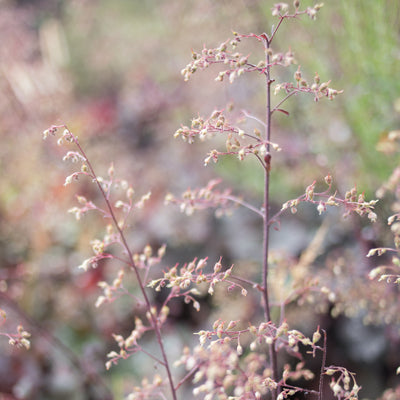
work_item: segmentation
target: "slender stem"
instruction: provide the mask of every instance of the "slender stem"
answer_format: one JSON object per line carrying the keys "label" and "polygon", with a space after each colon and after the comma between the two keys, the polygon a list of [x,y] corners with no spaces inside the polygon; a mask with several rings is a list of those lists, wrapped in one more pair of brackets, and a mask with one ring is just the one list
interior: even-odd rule
{"label": "slender stem", "polygon": [[177,385],[176,388],[176,390],[186,382],[199,368],[203,363],[198,363],[200,364],[197,364],[183,377]]}
{"label": "slender stem", "polygon": [[247,284],[254,288],[262,293],[263,291],[263,289],[259,284],[252,281],[239,276],[233,275],[231,275],[231,278],[235,280],[244,283],[242,284]]}
{"label": "slender stem", "polygon": [[247,118],[252,119],[256,121],[262,125],[263,125],[265,129],[266,128],[266,124],[261,120],[255,116],[254,116],[250,114],[245,110],[242,110],[243,115]]}
{"label": "slender stem", "polygon": [[109,213],[118,232],[123,246],[128,254],[129,263],[136,276],[137,281],[141,290],[148,311],[150,315],[162,356],[164,366],[166,370],[170,387],[171,389],[173,400],[177,400],[177,397],[168,360],[166,354],[161,334],[161,330],[159,324],[158,324],[156,315],[152,311],[152,305],[146,292],[144,284],[140,275],[139,270],[134,260],[133,255],[127,242],[123,231],[119,225],[112,206],[101,184],[98,180],[93,168],[88,158],[74,135],[70,132],[72,138],[84,158],[87,165],[106,203]]}
{"label": "slender stem", "polygon": [[[269,252],[269,192],[271,159],[270,150],[271,128],[271,118],[272,114],[271,109],[271,84],[270,67],[267,67],[265,72],[266,78],[266,118],[265,139],[267,143],[267,152],[265,157],[264,180],[264,212],[263,235],[263,274],[262,279],[264,307],[264,317],[267,322],[271,321],[270,305],[269,300],[268,280],[269,264],[268,260]],[[275,382],[278,382],[277,355],[275,346],[275,342],[269,346],[272,377]],[[269,50],[270,46],[270,39],[265,35],[264,43],[266,55],[266,65],[270,65],[270,54]],[[276,398],[280,390],[279,385],[278,388],[272,391],[272,397]]]}
{"label": "slender stem", "polygon": [[[270,37],[268,38],[267,42],[268,48],[270,47],[270,43],[271,43],[275,35],[279,28],[286,16],[280,16],[280,19],[277,25],[273,30]],[[268,66],[269,64],[269,56],[267,59],[266,65]]]}
{"label": "slender stem", "polygon": [[165,363],[161,360],[153,355],[152,354],[141,347],[140,346],[140,351],[147,355],[147,356],[151,358],[156,362],[164,366],[165,368]]}
{"label": "slender stem", "polygon": [[286,96],[272,109],[271,114],[275,112],[279,107],[282,104],[289,98],[293,95],[297,93],[296,91],[293,91],[291,92]]}
{"label": "slender stem", "polygon": [[260,210],[249,203],[241,199],[234,196],[228,195],[222,195],[221,198],[229,200],[242,206],[254,212],[263,218],[264,218],[264,215]]}
{"label": "slender stem", "polygon": [[322,400],[323,392],[323,386],[324,380],[323,382],[325,368],[326,364],[326,360],[327,342],[327,335],[325,330],[322,330],[324,338],[323,355],[323,359],[322,359],[320,375],[319,385],[319,389],[318,400]]}

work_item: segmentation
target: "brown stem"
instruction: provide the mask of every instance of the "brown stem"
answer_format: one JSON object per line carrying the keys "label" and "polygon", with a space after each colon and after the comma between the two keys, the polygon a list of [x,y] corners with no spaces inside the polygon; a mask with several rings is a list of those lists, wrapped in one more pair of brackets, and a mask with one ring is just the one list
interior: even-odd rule
{"label": "brown stem", "polygon": [[180,381],[177,385],[176,388],[176,390],[186,382],[199,368],[203,363],[203,362],[200,363],[195,365]]}
{"label": "brown stem", "polygon": [[326,363],[327,342],[327,336],[326,331],[322,329],[322,330],[324,337],[323,356],[321,366],[320,376],[319,385],[319,389],[318,400],[322,400],[323,392],[323,383],[324,374]]}
{"label": "brown stem", "polygon": [[249,203],[235,196],[229,195],[225,195],[221,196],[222,199],[226,199],[231,201],[248,209],[254,212],[263,218],[265,216],[264,215],[260,210]]}
{"label": "brown stem", "polygon": [[129,263],[134,272],[141,291],[148,311],[151,317],[151,321],[155,332],[162,356],[164,366],[166,370],[173,400],[177,400],[177,397],[168,360],[166,354],[161,334],[161,330],[156,317],[152,311],[152,306],[148,296],[137,266],[134,260],[133,255],[126,240],[124,233],[119,225],[112,206],[101,184],[98,180],[93,168],[86,155],[75,136],[74,137],[70,131],[70,134],[75,144],[84,158],[92,176],[96,183],[105,201],[111,217],[120,237],[123,246],[128,255]]}
{"label": "brown stem", "polygon": [[292,96],[298,92],[295,91],[293,91],[291,92],[284,97],[278,104],[277,103],[273,109],[272,108],[271,114],[275,112],[280,106],[281,105]]}
{"label": "brown stem", "polygon": [[[269,297],[268,279],[269,265],[268,259],[269,253],[269,235],[270,229],[269,218],[269,193],[271,157],[270,152],[271,124],[271,118],[272,114],[271,107],[271,86],[272,82],[270,74],[270,67],[268,66],[265,71],[266,79],[266,120],[265,137],[267,144],[267,151],[265,159],[264,178],[264,211],[263,234],[263,274],[262,279],[264,307],[264,317],[267,322],[271,321],[271,317]],[[277,354],[275,346],[275,342],[269,346],[272,377],[275,382],[278,382]],[[270,40],[265,34],[264,39],[264,43],[266,54],[266,65],[270,65],[270,56],[269,52],[270,44]],[[272,391],[272,397],[276,398],[279,393],[280,389],[279,387]]]}

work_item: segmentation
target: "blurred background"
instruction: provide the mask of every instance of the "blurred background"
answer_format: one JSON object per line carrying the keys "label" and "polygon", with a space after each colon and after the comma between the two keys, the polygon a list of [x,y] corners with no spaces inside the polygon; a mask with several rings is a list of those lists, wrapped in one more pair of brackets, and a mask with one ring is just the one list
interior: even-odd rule
{"label": "blurred background", "polygon": [[[223,177],[222,187],[227,187],[260,207],[263,175],[255,162],[227,158],[215,166],[203,167],[204,156],[219,142],[189,145],[173,138],[175,130],[199,114],[205,116],[231,102],[238,113],[243,108],[262,118],[265,102],[262,78],[254,74],[241,77],[234,84],[215,82],[218,66],[196,74],[186,83],[179,72],[191,61],[191,49],[199,51],[204,45],[215,47],[232,36],[232,30],[242,33],[269,31],[274,20],[271,14],[272,0],[129,0],[19,0],[0,0],[0,137],[0,307],[7,312],[7,320],[0,325],[1,332],[14,332],[20,323],[33,334],[31,351],[9,347],[7,338],[0,336],[0,399],[106,399],[111,391],[117,400],[132,390],[132,374],[154,369],[143,355],[137,355],[108,372],[104,371],[105,354],[115,347],[110,333],[128,334],[132,328],[132,312],[128,303],[96,309],[93,304],[100,293],[97,282],[115,277],[117,268],[110,264],[83,274],[76,267],[91,254],[89,242],[105,230],[101,219],[89,214],[80,224],[66,211],[75,205],[74,194],[80,191],[95,199],[96,193],[84,181],[65,188],[63,184],[72,167],[61,161],[65,151],[53,141],[43,143],[42,132],[51,125],[66,123],[87,150],[99,175],[104,175],[113,160],[117,174],[131,182],[137,194],[153,191],[150,203],[134,220],[130,241],[135,252],[150,244],[156,247],[167,242],[166,266],[204,256],[216,261],[222,254],[227,264],[233,263],[259,273],[261,235],[260,222],[246,210],[236,210],[231,218],[216,219],[212,212],[197,213],[190,218],[162,204],[165,194],[202,186],[215,176]],[[334,88],[345,90],[333,103],[324,99],[316,104],[311,97],[294,97],[285,105],[291,116],[279,115],[274,119],[274,140],[284,149],[274,160],[272,191],[275,211],[286,200],[299,196],[310,183],[332,173],[335,185],[342,194],[356,184],[370,199],[398,162],[398,155],[384,151],[388,133],[400,128],[400,5],[391,0],[327,0],[314,22],[305,17],[284,25],[272,48],[285,52],[290,46],[306,78],[312,81],[315,71]],[[362,399],[377,399],[386,387],[395,386],[399,349],[398,290],[369,282],[365,277],[372,266],[364,257],[369,248],[391,239],[384,227],[390,202],[381,201],[376,211],[382,219],[373,226],[357,218],[344,221],[334,210],[322,218],[313,207],[302,206],[296,216],[283,217],[281,229],[271,239],[278,267],[287,259],[297,263],[318,231],[324,237],[317,253],[306,265],[309,275],[319,272],[324,284],[337,290],[336,302],[305,306],[301,315],[294,304],[293,323],[311,333],[319,323],[329,331],[328,359],[357,372],[364,389]],[[178,353],[182,342],[195,343],[190,332],[206,325],[221,311],[204,295],[201,313],[177,304],[172,311],[175,324],[165,340]],[[246,305],[220,292],[227,312],[247,313]],[[257,60],[263,58],[263,50],[250,40],[237,49]],[[292,80],[295,67],[279,71],[275,79]],[[326,232],[319,227],[328,219]]]}

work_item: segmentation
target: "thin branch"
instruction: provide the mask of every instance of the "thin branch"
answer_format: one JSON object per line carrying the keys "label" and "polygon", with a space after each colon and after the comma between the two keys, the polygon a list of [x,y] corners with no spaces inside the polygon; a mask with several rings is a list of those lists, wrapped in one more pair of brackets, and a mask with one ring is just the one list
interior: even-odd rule
{"label": "thin branch", "polygon": [[[277,25],[273,31],[272,32],[270,37],[267,37],[267,42],[269,48],[271,43],[273,39],[281,24],[285,18],[285,16],[280,16],[280,19]],[[269,63],[269,57],[268,60],[266,64],[268,65]]]}
{"label": "thin branch", "polygon": [[245,284],[247,284],[251,286],[255,289],[256,289],[261,292],[263,292],[263,288],[259,284],[255,282],[239,276],[235,275],[231,275],[231,278],[236,280]]}
{"label": "thin branch", "polygon": [[[255,154],[255,155],[261,164],[264,170],[266,169],[266,164],[258,154]],[[268,145],[269,147],[269,144]]]}
{"label": "thin branch", "polygon": [[319,384],[319,389],[318,400],[322,400],[323,390],[323,383],[324,372],[326,364],[326,360],[327,342],[327,336],[326,331],[322,329],[323,335],[324,335],[324,339],[323,356],[321,366]]}
{"label": "thin branch", "polygon": [[287,13],[283,15],[280,15],[280,20],[276,27],[272,32],[270,37],[268,38],[269,44],[271,43],[275,35],[284,19],[288,19],[290,18],[297,19],[297,15],[301,15],[306,13],[306,11],[298,11],[296,10],[295,14],[291,14]]}
{"label": "thin branch", "polygon": [[194,374],[203,363],[203,362],[196,365],[181,379],[178,383],[175,388],[176,392],[193,374]]}
{"label": "thin branch", "polygon": [[[245,110],[241,110],[245,117],[251,119],[252,119],[256,121],[261,124],[264,128],[266,128],[266,124],[261,120],[257,117],[250,114]],[[258,137],[257,139],[259,140]]]}
{"label": "thin branch", "polygon": [[131,268],[134,272],[141,291],[146,304],[147,310],[149,311],[152,323],[162,355],[170,386],[173,399],[177,400],[177,397],[173,382],[172,375],[166,354],[162,339],[160,327],[158,323],[156,315],[152,311],[152,306],[148,296],[137,266],[134,260],[133,255],[128,244],[124,233],[122,229],[119,225],[112,206],[100,182],[98,181],[97,176],[90,162],[83,149],[80,145],[77,138],[72,134],[66,126],[64,126],[68,131],[75,144],[84,158],[85,158],[85,162],[105,201],[111,217],[120,237],[122,243],[128,255]]}
{"label": "thin branch", "polygon": [[317,391],[309,389],[306,390],[300,387],[295,386],[291,385],[285,383],[285,384],[282,385],[283,388],[296,390],[300,392],[306,392],[314,395],[318,395],[319,393]]}
{"label": "thin branch", "polygon": [[[265,129],[265,139],[267,143],[267,154],[269,158],[265,159],[264,170],[264,212],[263,235],[263,266],[262,279],[264,308],[264,315],[266,322],[271,322],[271,316],[269,298],[268,276],[269,268],[269,194],[270,172],[270,152],[271,130],[271,119],[272,115],[271,110],[271,83],[272,83],[269,66],[266,70],[266,112],[265,116],[266,120]],[[278,382],[277,351],[276,353],[275,342],[273,342],[269,347],[269,351],[272,373],[272,377],[275,382]],[[265,34],[264,46],[266,51],[266,65],[270,64],[270,45],[273,35],[270,40]],[[280,391],[280,388],[278,384],[278,388],[272,390],[272,397],[276,398]],[[275,31],[278,29],[283,19],[281,19]]]}
{"label": "thin branch", "polygon": [[165,368],[165,363],[161,360],[144,349],[140,346],[139,347],[140,351],[144,353],[158,363],[164,366]]}
{"label": "thin branch", "polygon": [[257,208],[249,203],[241,199],[234,196],[228,195],[223,195],[225,196],[221,196],[221,198],[229,200],[242,206],[254,212],[263,218],[264,218],[264,214]]}
{"label": "thin branch", "polygon": [[293,95],[294,95],[298,92],[297,91],[293,91],[291,92],[283,99],[272,109],[271,114],[275,112],[280,106],[282,104],[289,98]]}

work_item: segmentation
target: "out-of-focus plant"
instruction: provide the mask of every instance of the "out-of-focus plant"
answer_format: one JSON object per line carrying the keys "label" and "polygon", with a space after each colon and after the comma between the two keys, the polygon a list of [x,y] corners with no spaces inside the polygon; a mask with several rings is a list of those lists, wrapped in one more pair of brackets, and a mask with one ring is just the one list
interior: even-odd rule
{"label": "out-of-focus plant", "polygon": [[[398,315],[399,299],[400,271],[400,191],[400,168],[397,166],[387,181],[383,183],[376,193],[378,198],[390,197],[391,201],[391,210],[392,214],[387,218],[387,225],[389,226],[393,241],[393,245],[377,247],[369,250],[367,256],[372,258],[384,256],[385,260],[379,264],[369,272],[369,278],[373,281],[381,282],[381,285],[387,284],[388,288],[381,289],[386,292],[385,295],[392,303],[387,309],[381,311],[383,321],[388,324],[393,322],[393,314]],[[395,130],[388,133],[386,140],[381,143],[380,150],[386,154],[395,153],[399,152],[400,130]],[[380,400],[388,400],[397,398],[400,391],[400,385],[393,389],[389,389],[384,392]],[[398,376],[400,373],[400,365],[395,372]],[[400,360],[396,360],[400,363]]]}
{"label": "out-of-focus plant", "polygon": [[[166,250],[164,245],[157,249],[147,246],[135,253],[129,242],[129,230],[132,219],[149,201],[150,193],[137,196],[132,186],[127,181],[117,177],[112,163],[105,178],[98,175],[76,135],[65,125],[54,125],[44,132],[44,138],[61,133],[57,143],[75,147],[66,153],[64,159],[80,166],[64,180],[66,186],[83,177],[98,188],[102,203],[77,194],[78,205],[69,210],[79,220],[92,212],[100,213],[105,222],[104,233],[91,241],[93,256],[82,262],[80,268],[86,271],[101,268],[104,261],[110,260],[120,265],[111,283],[102,280],[99,285],[103,292],[96,301],[97,308],[125,296],[131,299],[133,311],[132,328],[128,337],[121,334],[116,326],[113,336],[118,348],[108,353],[107,369],[141,351],[154,361],[160,370],[153,377],[145,376],[140,385],[134,387],[126,399],[168,398],[177,399],[181,387],[192,381],[193,395],[206,399],[267,399],[280,400],[297,396],[324,399],[327,379],[333,397],[340,400],[356,400],[360,389],[353,373],[341,366],[327,365],[327,333],[319,326],[313,326],[311,336],[293,327],[286,314],[288,304],[295,303],[301,307],[313,293],[335,304],[335,289],[320,282],[318,276],[309,277],[299,268],[300,264],[283,267],[291,261],[280,258],[270,250],[271,228],[279,229],[282,214],[289,211],[295,215],[302,203],[314,204],[320,216],[330,207],[341,208],[344,218],[356,213],[375,223],[377,216],[374,211],[376,200],[368,201],[354,186],[342,195],[334,188],[331,174],[309,184],[302,195],[285,202],[276,214],[271,212],[270,177],[275,171],[273,160],[282,149],[272,123],[276,115],[288,116],[289,112],[284,107],[291,97],[309,95],[317,102],[323,99],[332,100],[343,91],[332,88],[329,80],[321,80],[317,72],[310,80],[301,69],[291,48],[282,52],[275,49],[275,40],[284,24],[304,16],[314,20],[322,4],[302,8],[299,0],[295,0],[292,6],[282,2],[274,5],[272,12],[275,22],[270,33],[248,34],[233,33],[233,37],[214,48],[204,47],[200,52],[192,50],[192,61],[181,71],[186,81],[197,71],[219,64],[222,68],[215,80],[233,83],[244,75],[254,73],[261,77],[267,103],[262,117],[243,110],[237,117],[230,107],[213,110],[208,117],[196,116],[188,126],[184,125],[174,134],[189,143],[222,138],[225,148],[210,150],[204,161],[205,165],[218,162],[225,157],[232,156],[242,162],[251,157],[257,160],[264,176],[262,205],[255,205],[228,190],[218,190],[219,181],[215,180],[198,189],[188,189],[181,197],[168,194],[165,202],[175,204],[188,215],[205,208],[215,208],[218,215],[230,214],[235,207],[242,206],[255,213],[262,220],[262,259],[260,263],[261,276],[253,277],[234,265],[226,265],[222,257],[210,263],[209,257],[199,257],[182,264],[177,264],[162,271],[156,268],[161,262]],[[201,307],[199,296],[217,295],[225,284],[229,296],[239,298],[239,304],[251,304],[252,312],[240,318],[228,318],[221,314],[209,328],[197,332],[200,344],[192,349],[185,347],[180,357],[172,363],[163,336],[170,325],[169,315],[172,302],[179,298],[199,311]],[[255,41],[264,53],[263,60],[253,60],[250,55],[238,51],[247,41]],[[293,81],[276,82],[276,71],[282,68],[293,68]],[[309,360],[319,357],[318,377],[306,366]],[[144,339],[152,333],[155,337],[159,349],[148,348]],[[185,366],[186,373],[177,378],[173,371],[172,365]],[[158,307],[150,288],[165,295]],[[278,288],[282,272],[288,273],[286,281]],[[303,381],[316,380],[312,389]],[[280,96],[273,102],[273,95]]]}
{"label": "out-of-focus plant", "polygon": [[[394,4],[389,1],[377,2],[368,0],[358,7],[355,3],[341,2],[338,8],[341,16],[343,26],[339,41],[344,45],[337,48],[339,62],[344,69],[353,60],[358,59],[345,78],[355,83],[354,90],[345,102],[344,114],[354,134],[358,151],[359,165],[365,165],[368,170],[374,170],[363,178],[369,185],[377,186],[378,179],[383,180],[390,169],[390,164],[384,154],[377,154],[374,150],[378,142],[384,140],[389,131],[393,130],[398,122],[398,117],[395,100],[398,96],[400,88],[399,82],[391,78],[400,69],[400,61],[397,53],[399,44],[398,27],[400,8],[398,3]],[[376,96],[371,96],[369,82],[377,89]],[[368,57],[370,48],[374,48],[374,58]],[[368,188],[373,191],[373,186]]]}

